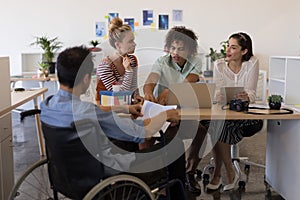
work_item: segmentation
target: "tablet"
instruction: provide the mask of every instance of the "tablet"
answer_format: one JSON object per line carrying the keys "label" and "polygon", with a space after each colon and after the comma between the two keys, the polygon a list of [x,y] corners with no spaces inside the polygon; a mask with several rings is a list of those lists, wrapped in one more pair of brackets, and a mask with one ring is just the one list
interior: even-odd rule
{"label": "tablet", "polygon": [[244,87],[237,86],[234,86],[230,87],[222,87],[221,90],[221,94],[223,94],[225,96],[226,102],[223,103],[227,104],[232,100],[233,100],[235,95],[244,91]]}

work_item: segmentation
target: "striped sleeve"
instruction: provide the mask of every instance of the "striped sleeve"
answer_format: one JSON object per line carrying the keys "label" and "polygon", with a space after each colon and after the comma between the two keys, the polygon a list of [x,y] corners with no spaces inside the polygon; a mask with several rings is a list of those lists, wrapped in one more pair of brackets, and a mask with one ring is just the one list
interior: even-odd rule
{"label": "striped sleeve", "polygon": [[112,89],[112,85],[117,79],[114,74],[112,69],[107,61],[101,61],[97,69],[97,75],[98,79],[102,81],[107,90],[111,91]]}

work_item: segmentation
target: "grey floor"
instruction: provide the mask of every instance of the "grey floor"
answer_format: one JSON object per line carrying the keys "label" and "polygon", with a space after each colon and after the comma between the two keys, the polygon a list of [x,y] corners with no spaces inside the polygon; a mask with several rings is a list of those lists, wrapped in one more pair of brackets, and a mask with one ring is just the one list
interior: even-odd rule
{"label": "grey floor", "polygon": [[[13,135],[14,151],[15,179],[17,179],[24,170],[33,163],[42,157],[39,155],[35,121],[34,117],[28,117],[21,123],[18,112],[12,112],[13,120],[12,122],[13,126]],[[195,200],[220,200],[218,199],[227,200],[259,200],[266,199],[279,200],[283,199],[276,192],[271,190],[271,196],[267,196],[266,193],[264,181],[264,169],[252,166],[250,169],[249,179],[246,185],[245,191],[236,190],[229,192],[218,191],[213,193],[206,193],[203,187],[202,189],[202,194],[198,197],[187,193],[188,199]],[[265,163],[266,131],[264,131],[249,138],[245,138],[239,143],[241,156],[248,156],[250,160],[261,164]],[[211,154],[208,154],[201,162],[199,169],[203,170],[204,167],[209,161]],[[50,90],[46,95],[49,95],[54,92]],[[24,107],[31,107],[30,102]],[[199,181],[202,187],[203,186],[202,181]],[[241,163],[241,167],[243,170],[243,166]]]}

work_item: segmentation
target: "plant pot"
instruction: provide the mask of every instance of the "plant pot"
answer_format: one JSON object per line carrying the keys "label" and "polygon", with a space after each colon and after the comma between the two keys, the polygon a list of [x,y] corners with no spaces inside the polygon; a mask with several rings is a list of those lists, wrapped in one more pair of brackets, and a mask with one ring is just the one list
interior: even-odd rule
{"label": "plant pot", "polygon": [[56,63],[54,62],[47,62],[49,66],[49,72],[50,74],[54,74],[55,73],[55,69],[56,65],[55,67]]}
{"label": "plant pot", "polygon": [[274,102],[270,101],[269,104],[269,108],[272,110],[279,110],[281,107],[281,102],[277,103],[279,102]]}

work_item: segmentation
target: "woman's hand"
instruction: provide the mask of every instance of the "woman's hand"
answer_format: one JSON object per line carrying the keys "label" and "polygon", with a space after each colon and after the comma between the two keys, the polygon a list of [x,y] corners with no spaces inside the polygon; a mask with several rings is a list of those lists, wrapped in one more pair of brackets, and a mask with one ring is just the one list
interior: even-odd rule
{"label": "woman's hand", "polygon": [[139,104],[142,105],[144,101],[144,98],[142,96],[138,95],[136,95],[134,94],[133,102],[131,103],[135,104]]}
{"label": "woman's hand", "polygon": [[132,71],[131,64],[130,66],[131,62],[131,61],[129,57],[125,56],[124,58],[123,56],[123,63],[122,63],[125,69],[125,71]]}
{"label": "woman's hand", "polygon": [[236,99],[240,99],[244,101],[249,101],[249,97],[247,92],[244,91],[244,92],[239,93],[234,96],[235,98]]}

